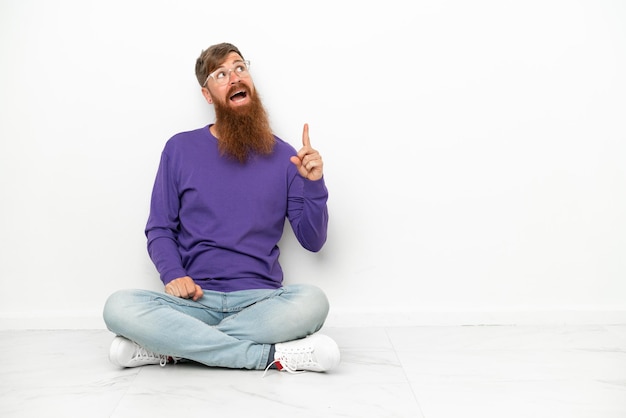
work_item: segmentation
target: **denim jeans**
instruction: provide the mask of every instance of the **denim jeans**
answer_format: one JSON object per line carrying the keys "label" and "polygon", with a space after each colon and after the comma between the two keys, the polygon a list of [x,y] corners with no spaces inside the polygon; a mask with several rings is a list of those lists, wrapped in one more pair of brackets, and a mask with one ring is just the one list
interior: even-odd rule
{"label": "denim jeans", "polygon": [[103,316],[108,329],[135,342],[153,352],[195,361],[209,366],[250,369],[262,369],[266,367],[271,345],[304,337],[317,331],[321,328],[328,314],[329,304],[325,294],[318,288],[311,285],[297,284],[285,286],[279,289],[256,289],[224,293],[205,290],[203,297],[196,301],[149,290],[121,290],[111,295],[105,304]]}

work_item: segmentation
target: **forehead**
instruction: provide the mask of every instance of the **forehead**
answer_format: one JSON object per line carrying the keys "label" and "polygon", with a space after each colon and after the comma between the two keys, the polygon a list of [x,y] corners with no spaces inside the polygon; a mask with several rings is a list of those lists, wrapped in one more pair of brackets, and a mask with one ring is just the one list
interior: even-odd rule
{"label": "forehead", "polygon": [[219,65],[220,67],[229,64],[236,62],[243,62],[243,58],[237,53],[233,51],[232,51],[222,60],[221,60]]}

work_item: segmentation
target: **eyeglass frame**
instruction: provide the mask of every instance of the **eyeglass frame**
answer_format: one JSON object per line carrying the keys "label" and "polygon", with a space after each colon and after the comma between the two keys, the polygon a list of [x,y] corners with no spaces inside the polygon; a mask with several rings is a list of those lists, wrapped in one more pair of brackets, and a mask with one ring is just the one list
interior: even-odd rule
{"label": "eyeglass frame", "polygon": [[[230,73],[235,71],[236,66],[237,67],[241,65],[242,62],[248,72],[249,70],[250,64],[250,60],[236,60],[235,65],[227,70],[228,74],[227,73],[228,80],[230,77]],[[220,71],[224,71],[223,67],[221,66],[215,70],[208,75],[202,87],[206,87],[208,83],[209,78],[213,77],[214,80],[219,84],[219,83],[215,77],[214,74]],[[235,72],[238,76],[242,77],[241,78],[245,78],[249,76],[249,74],[243,77],[240,76],[239,74]],[[228,83],[228,81],[224,84],[224,85]]]}

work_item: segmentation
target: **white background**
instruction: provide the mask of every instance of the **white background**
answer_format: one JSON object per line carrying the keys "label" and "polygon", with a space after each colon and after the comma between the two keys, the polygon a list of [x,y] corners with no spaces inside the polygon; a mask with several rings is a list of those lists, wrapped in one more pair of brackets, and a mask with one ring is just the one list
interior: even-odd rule
{"label": "white background", "polygon": [[325,289],[332,303],[329,324],[468,324],[538,322],[626,322],[626,3],[618,0],[464,1],[206,1],[86,1],[0,0],[0,328],[102,327],[101,309],[108,294],[123,287],[162,288],[145,248],[144,229],[152,184],[164,142],[176,132],[198,128],[213,120],[213,109],[204,102],[194,75],[194,63],[201,50],[217,42],[233,42],[252,63],[252,76],[270,114],[275,133],[299,148],[303,123],[309,122],[312,143],[324,156],[331,219],[328,244],[316,255],[298,247],[288,226],[281,248],[287,283],[312,282]]}

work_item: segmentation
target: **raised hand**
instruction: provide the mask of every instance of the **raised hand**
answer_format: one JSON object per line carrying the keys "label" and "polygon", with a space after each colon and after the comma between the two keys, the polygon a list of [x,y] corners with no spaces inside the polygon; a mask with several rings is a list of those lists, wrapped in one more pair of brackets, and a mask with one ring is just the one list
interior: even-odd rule
{"label": "raised hand", "polygon": [[310,180],[315,181],[321,179],[323,175],[323,161],[321,156],[318,151],[312,148],[310,144],[309,131],[308,124],[304,124],[302,139],[303,147],[298,151],[297,155],[290,158],[291,162],[296,166],[301,176]]}

